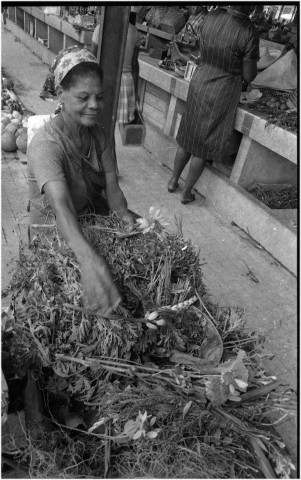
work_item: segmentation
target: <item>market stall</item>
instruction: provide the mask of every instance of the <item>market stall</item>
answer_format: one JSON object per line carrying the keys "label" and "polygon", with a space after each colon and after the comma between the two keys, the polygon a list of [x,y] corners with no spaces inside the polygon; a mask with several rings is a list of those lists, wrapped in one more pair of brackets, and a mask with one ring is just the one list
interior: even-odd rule
{"label": "market stall", "polygon": [[[259,90],[259,96],[250,102],[241,102],[237,110],[235,122],[236,141],[232,146],[231,154],[234,159],[233,165],[213,164],[213,168],[206,167],[202,178],[196,183],[196,190],[202,192],[220,214],[246,231],[262,246],[285,265],[290,271],[295,272],[296,234],[297,217],[296,212],[297,190],[297,105],[295,100],[296,88],[267,88],[248,86],[248,94],[253,90]],[[159,58],[159,47],[153,52],[148,46],[140,55],[140,95],[146,128],[145,145],[163,164],[172,169],[177,148],[176,136],[185,107],[191,73],[184,68],[172,68],[180,65],[170,65],[168,57],[164,58],[169,43],[167,39],[165,45],[161,45],[161,58]],[[271,56],[275,55],[275,60],[288,58],[291,52],[296,56],[290,45],[277,43],[261,38],[260,43],[261,52],[268,50]],[[152,26],[144,25],[147,33],[155,34]],[[268,185],[269,191],[261,195],[256,194]],[[187,169],[183,173],[182,180],[186,179]],[[166,33],[161,31],[161,40]],[[280,77],[277,71],[273,78]],[[278,200],[271,202],[270,197]]]}
{"label": "market stall", "polygon": [[73,14],[72,7],[70,7],[70,14],[67,16],[66,12],[59,7],[49,7],[33,6],[10,6],[8,9],[8,18],[35,39],[42,45],[46,46],[51,52],[57,53],[62,49],[74,45],[90,46],[93,32],[95,27],[96,15],[87,15]]}
{"label": "market stall", "polygon": [[[240,105],[237,111],[235,129],[243,135],[240,150],[233,167],[231,179],[243,186],[248,186],[242,173],[238,174],[238,168],[242,169],[242,163],[249,162],[251,148],[255,148],[258,162],[254,169],[253,162],[253,180],[265,183],[297,183],[296,167],[297,159],[297,139],[296,128],[287,129],[284,120],[281,127],[270,123],[267,115],[260,112],[255,112],[253,103],[251,112],[248,106]],[[172,143],[176,136],[180,121],[185,108],[189,82],[172,72],[160,69],[157,60],[150,57],[145,53],[141,53],[139,58],[141,83],[140,94],[143,112],[146,122],[156,129],[157,140],[162,139],[163,142]],[[160,158],[162,146],[159,141],[154,141],[151,148],[157,147],[156,155]],[[279,166],[276,170],[275,163]],[[296,126],[296,117],[294,125]]]}

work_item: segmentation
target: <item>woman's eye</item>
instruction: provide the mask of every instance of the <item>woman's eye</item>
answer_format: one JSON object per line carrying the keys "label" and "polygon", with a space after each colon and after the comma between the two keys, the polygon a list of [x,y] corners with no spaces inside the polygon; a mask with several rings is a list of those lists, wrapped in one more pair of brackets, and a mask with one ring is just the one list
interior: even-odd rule
{"label": "woman's eye", "polygon": [[76,97],[79,99],[83,101],[87,100],[89,98],[87,97]]}

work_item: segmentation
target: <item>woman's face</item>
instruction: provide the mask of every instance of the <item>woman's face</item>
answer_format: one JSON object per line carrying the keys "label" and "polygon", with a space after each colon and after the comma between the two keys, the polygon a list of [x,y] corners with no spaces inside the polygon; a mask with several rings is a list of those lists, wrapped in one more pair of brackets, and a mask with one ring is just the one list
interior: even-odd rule
{"label": "woman's face", "polygon": [[91,75],[91,76],[78,79],[77,83],[69,89],[65,90],[60,86],[61,97],[61,101],[63,104],[64,112],[70,117],[72,121],[79,125],[89,127],[94,126],[97,122],[103,109],[103,90],[102,83],[97,75]]}

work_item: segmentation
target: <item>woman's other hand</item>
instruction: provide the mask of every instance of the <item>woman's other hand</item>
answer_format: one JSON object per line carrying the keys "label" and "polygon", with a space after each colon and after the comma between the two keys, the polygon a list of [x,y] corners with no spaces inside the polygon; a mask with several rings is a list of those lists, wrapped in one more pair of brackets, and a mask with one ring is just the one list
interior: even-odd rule
{"label": "woman's other hand", "polygon": [[95,252],[91,248],[91,254],[86,259],[81,262],[82,285],[84,293],[84,299],[86,304],[91,308],[101,310],[104,314],[108,314],[115,310],[121,300],[120,295],[113,281],[112,277],[105,261]]}

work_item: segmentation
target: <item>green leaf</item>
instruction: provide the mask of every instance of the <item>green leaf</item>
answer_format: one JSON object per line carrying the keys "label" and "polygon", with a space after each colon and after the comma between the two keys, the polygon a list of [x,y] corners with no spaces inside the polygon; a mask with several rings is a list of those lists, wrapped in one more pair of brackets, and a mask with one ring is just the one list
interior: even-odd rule
{"label": "green leaf", "polygon": [[54,365],[52,367],[54,372],[59,376],[63,377],[67,377],[69,373],[69,370],[67,366],[65,366],[63,362],[59,361]]}
{"label": "green leaf", "polygon": [[229,396],[229,386],[222,382],[221,377],[213,376],[207,376],[208,380],[205,383],[206,390],[205,393],[206,397],[210,400],[213,406],[219,406],[225,403]]}
{"label": "green leaf", "polygon": [[157,328],[154,324],[147,322],[146,321],[146,326],[151,329],[157,330]]}
{"label": "green leaf", "polygon": [[212,365],[217,366],[221,360],[223,353],[223,342],[218,331],[211,321],[206,317],[205,337],[201,344],[199,352],[200,359],[201,358],[209,361]]}
{"label": "green leaf", "polygon": [[192,401],[189,401],[185,406],[183,410],[183,419],[184,419],[192,404]]}
{"label": "green leaf", "polygon": [[135,433],[138,428],[139,428],[138,423],[137,421],[130,420],[125,424],[124,428],[124,432],[123,433],[131,436],[131,435]]}
{"label": "green leaf", "polygon": [[275,479],[277,478],[275,473],[261,448],[260,443],[262,443],[263,442],[258,442],[259,438],[249,437],[249,440],[254,450],[258,463],[259,467],[264,475],[266,479]]}
{"label": "green leaf", "polygon": [[150,420],[150,427],[151,427],[155,424],[156,420],[156,417],[155,416],[151,418],[153,419]]}
{"label": "green leaf", "polygon": [[132,439],[133,437],[133,440],[136,440],[140,438],[143,433],[143,431],[144,430],[140,429],[133,435]]}

